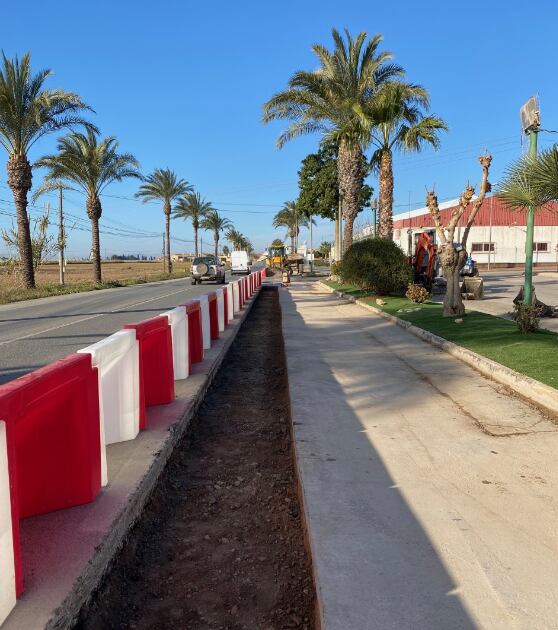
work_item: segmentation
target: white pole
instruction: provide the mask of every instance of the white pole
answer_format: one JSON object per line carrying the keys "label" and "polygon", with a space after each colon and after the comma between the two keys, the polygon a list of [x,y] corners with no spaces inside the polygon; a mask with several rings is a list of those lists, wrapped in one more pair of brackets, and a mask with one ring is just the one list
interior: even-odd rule
{"label": "white pole", "polygon": [[488,263],[488,271],[490,271],[491,260],[492,240],[492,218],[493,204],[493,200],[494,196],[492,195],[490,199],[490,203],[489,224],[489,240]]}

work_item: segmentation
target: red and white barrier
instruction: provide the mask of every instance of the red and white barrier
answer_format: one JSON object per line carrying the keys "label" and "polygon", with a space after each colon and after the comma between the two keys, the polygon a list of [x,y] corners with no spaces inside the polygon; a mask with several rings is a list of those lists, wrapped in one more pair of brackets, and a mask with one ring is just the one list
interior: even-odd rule
{"label": "red and white barrier", "polygon": [[204,351],[211,348],[211,326],[209,308],[209,299],[207,294],[199,296],[195,299],[199,301],[201,310],[202,331],[203,347]]}
{"label": "red and white barrier", "polygon": [[235,280],[237,281],[231,282],[233,297],[233,315],[240,312],[241,306],[241,301],[240,296],[241,298],[240,280]]}
{"label": "red and white barrier", "polygon": [[124,325],[124,329],[135,330],[136,338],[139,343],[139,358],[140,406],[140,430],[146,429],[146,407],[150,406],[170,403],[174,398],[174,379],[171,331],[167,317],[159,316],[136,323]]}
{"label": "red and white barrier", "polygon": [[134,330],[122,330],[77,352],[91,355],[92,366],[97,367],[99,391],[101,459],[101,471],[102,485],[108,484],[106,453],[106,445],[134,439],[139,431],[140,404],[139,365],[139,349]]}
{"label": "red and white barrier", "polygon": [[168,318],[169,323],[171,330],[174,378],[177,380],[182,380],[187,378],[189,374],[188,337],[188,321],[187,312],[185,307],[177,307],[162,314]]}
{"label": "red and white barrier", "polygon": [[218,287],[215,292],[217,296],[217,303],[218,325],[219,333],[224,332],[226,323],[226,287]]}
{"label": "red and white barrier", "polygon": [[8,450],[7,427],[6,422],[0,420],[0,626],[16,604],[16,575],[15,570],[12,513],[10,485],[10,475],[8,469]]}
{"label": "red and white barrier", "polygon": [[230,284],[226,287],[226,303],[227,307],[226,312],[227,312],[226,323],[227,325],[233,320],[234,316],[234,304],[233,291],[233,287],[232,283],[228,283]]}
{"label": "red and white barrier", "polygon": [[197,363],[202,361],[204,357],[203,340],[202,321],[201,306],[200,302],[195,299],[182,305],[186,310],[188,322],[188,347],[189,369],[189,373],[191,373],[193,363]]}
{"label": "red and white barrier", "polygon": [[[97,369],[91,365],[91,356],[86,354],[72,354],[38,370],[0,386],[0,418],[5,428],[10,494],[13,552],[16,594],[23,593],[23,575],[19,531],[19,519],[87,503],[96,498],[101,486],[100,421]],[[6,523],[5,513],[0,519]]]}
{"label": "red and white barrier", "polygon": [[210,319],[210,332],[211,340],[217,340],[219,337],[218,307],[217,300],[217,295],[215,291],[213,291],[207,294],[209,307]]}

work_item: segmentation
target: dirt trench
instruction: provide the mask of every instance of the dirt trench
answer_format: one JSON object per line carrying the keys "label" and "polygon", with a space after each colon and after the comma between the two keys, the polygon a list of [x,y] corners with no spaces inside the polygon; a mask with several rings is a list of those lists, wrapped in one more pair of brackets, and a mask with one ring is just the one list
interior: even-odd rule
{"label": "dirt trench", "polygon": [[263,290],[237,337],[188,432],[172,456],[139,523],[131,533],[112,570],[74,628],[78,630],[136,629],[249,630],[314,629],[315,596],[309,556],[306,549],[293,464],[286,369],[277,290]]}

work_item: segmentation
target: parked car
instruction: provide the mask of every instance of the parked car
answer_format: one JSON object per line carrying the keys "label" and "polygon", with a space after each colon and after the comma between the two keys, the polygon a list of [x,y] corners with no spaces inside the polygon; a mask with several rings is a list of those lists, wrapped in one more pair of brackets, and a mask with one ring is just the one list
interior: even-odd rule
{"label": "parked car", "polygon": [[463,268],[461,269],[460,274],[462,276],[471,276],[471,277],[480,275],[479,273],[476,261],[469,255],[467,259]]}
{"label": "parked car", "polygon": [[239,250],[231,252],[231,274],[249,274],[252,262],[247,251],[243,250]]}
{"label": "parked car", "polygon": [[192,265],[191,282],[193,285],[202,283],[202,281],[214,281],[218,284],[225,284],[225,266],[223,262],[214,256],[206,255],[195,258]]}

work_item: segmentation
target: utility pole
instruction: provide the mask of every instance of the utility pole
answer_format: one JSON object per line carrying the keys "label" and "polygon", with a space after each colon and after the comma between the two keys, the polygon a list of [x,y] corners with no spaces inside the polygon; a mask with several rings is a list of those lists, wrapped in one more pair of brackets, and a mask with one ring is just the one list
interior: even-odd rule
{"label": "utility pole", "polygon": [[[525,275],[524,298],[523,303],[526,305],[532,305],[533,283],[532,279],[533,275],[533,249],[534,233],[535,211],[534,206],[529,206],[527,214],[527,223],[525,252],[526,256],[525,261]],[[529,130],[529,157],[533,159],[537,156],[537,144],[538,128]]]}
{"label": "utility pole", "polygon": [[[528,207],[527,216],[525,253],[525,276],[523,298],[523,305],[532,306],[533,287],[532,278],[535,209],[532,205]],[[520,111],[523,132],[529,134],[529,150],[528,154],[530,159],[535,159],[537,155],[537,138],[540,127],[540,114],[536,97],[532,97],[523,105]]]}
{"label": "utility pole", "polygon": [[64,273],[65,255],[64,257],[65,243],[64,221],[63,212],[63,185],[61,182],[58,187],[59,199],[59,233],[58,237],[59,259],[59,281],[60,285],[64,285]]}
{"label": "utility pole", "polygon": [[491,265],[492,240],[492,224],[493,206],[493,202],[494,196],[492,195],[490,199],[490,205],[489,228],[489,238],[488,261],[488,271],[490,271]]}

